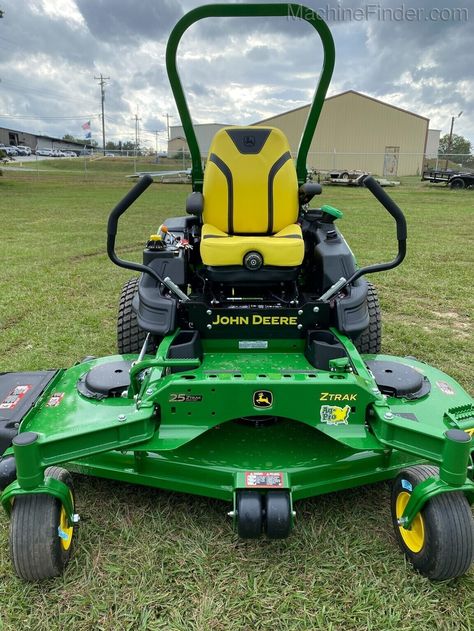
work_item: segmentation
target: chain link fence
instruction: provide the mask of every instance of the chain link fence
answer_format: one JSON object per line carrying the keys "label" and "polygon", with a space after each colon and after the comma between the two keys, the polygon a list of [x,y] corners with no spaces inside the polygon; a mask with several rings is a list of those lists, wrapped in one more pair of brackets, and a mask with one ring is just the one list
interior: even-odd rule
{"label": "chain link fence", "polygon": [[[5,157],[2,161],[0,156],[0,167],[6,175],[11,171],[30,173],[34,172],[39,177],[48,173],[67,173],[85,177],[90,177],[108,170],[127,175],[144,172],[163,172],[163,177],[168,171],[171,179],[175,178],[180,181],[188,181],[192,164],[189,151],[182,149],[169,154],[163,153],[143,153],[139,151],[106,151],[105,157],[101,149],[75,156],[44,156],[40,155]],[[366,172],[389,179],[411,176],[422,176],[423,172],[430,170],[441,171],[445,170],[474,172],[474,156],[467,154],[431,155],[400,152],[397,147],[387,147],[384,152],[341,152],[336,150],[328,152],[309,152],[307,160],[308,170],[320,174],[338,173],[343,177],[352,172]]]}

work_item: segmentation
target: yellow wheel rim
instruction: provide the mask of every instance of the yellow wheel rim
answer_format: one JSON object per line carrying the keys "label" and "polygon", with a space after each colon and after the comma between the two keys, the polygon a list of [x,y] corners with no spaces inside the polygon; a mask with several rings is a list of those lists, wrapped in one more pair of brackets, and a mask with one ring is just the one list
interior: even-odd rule
{"label": "yellow wheel rim", "polygon": [[[414,553],[417,553],[421,551],[425,542],[425,535],[424,520],[420,513],[418,513],[412,522],[411,529],[409,530],[399,526],[400,533],[405,544],[410,551]],[[397,497],[396,502],[396,512],[397,520],[401,518],[410,498],[410,494],[402,490]]]}
{"label": "yellow wheel rim", "polygon": [[66,552],[70,548],[72,541],[73,535],[73,531],[74,527],[69,525],[67,514],[63,506],[61,506],[60,518],[59,523],[58,531],[58,535],[60,539],[61,546]]}

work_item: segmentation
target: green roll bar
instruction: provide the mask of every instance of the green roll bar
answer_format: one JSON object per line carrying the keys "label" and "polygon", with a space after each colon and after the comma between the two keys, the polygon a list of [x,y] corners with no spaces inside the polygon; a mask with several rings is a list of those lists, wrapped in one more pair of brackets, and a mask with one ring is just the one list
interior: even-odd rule
{"label": "green roll bar", "polygon": [[308,151],[318,122],[326,94],[333,72],[335,60],[335,50],[333,38],[327,25],[315,10],[296,3],[272,3],[270,4],[212,4],[196,8],[182,17],[174,27],[169,38],[166,51],[166,60],[167,72],[192,159],[192,182],[194,191],[202,191],[203,173],[200,151],[189,110],[177,68],[176,61],[177,48],[184,32],[194,23],[204,18],[215,17],[292,17],[304,20],[312,25],[318,33],[323,44],[324,56],[322,70],[298,149],[296,167],[299,185],[306,181],[307,173],[306,164]]}

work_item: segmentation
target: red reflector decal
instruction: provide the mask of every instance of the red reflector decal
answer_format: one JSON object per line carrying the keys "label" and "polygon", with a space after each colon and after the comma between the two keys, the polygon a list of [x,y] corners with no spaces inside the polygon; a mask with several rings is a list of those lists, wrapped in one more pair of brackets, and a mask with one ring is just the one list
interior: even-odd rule
{"label": "red reflector decal", "polygon": [[29,383],[24,385],[19,385],[14,388],[0,404],[0,409],[14,409],[16,406],[25,396],[32,387]]}
{"label": "red reflector decal", "polygon": [[63,398],[65,393],[63,392],[56,392],[51,396],[46,405],[48,407],[58,407],[61,402]]}

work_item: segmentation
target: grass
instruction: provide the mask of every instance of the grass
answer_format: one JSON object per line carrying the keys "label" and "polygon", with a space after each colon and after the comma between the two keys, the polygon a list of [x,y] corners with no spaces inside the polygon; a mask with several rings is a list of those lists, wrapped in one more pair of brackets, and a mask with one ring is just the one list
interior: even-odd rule
{"label": "grass", "polygon": [[[82,517],[75,554],[63,578],[37,585],[26,584],[14,577],[8,556],[8,519],[0,513],[0,630],[62,630],[72,625],[75,631],[103,630],[250,631],[311,630],[474,629],[474,569],[461,579],[444,584],[431,584],[411,570],[396,547],[390,524],[387,485],[381,484],[299,502],[297,527],[292,537],[282,542],[241,542],[233,535],[226,503],[76,476],[78,509]],[[108,212],[131,185],[122,176],[132,170],[102,161],[90,164],[86,182],[81,174],[33,174],[10,172],[0,180],[0,215],[2,231],[0,290],[0,371],[67,366],[87,354],[102,355],[115,351],[115,317],[120,286],[131,274],[112,266],[105,254],[105,226]],[[468,391],[473,392],[472,292],[474,200],[472,191],[456,192],[423,184],[413,177],[390,192],[408,216],[409,254],[402,268],[373,277],[379,288],[384,312],[384,352],[416,355],[453,375]],[[361,264],[390,258],[395,251],[393,223],[366,190],[326,188],[320,202],[334,204],[346,213],[340,224]],[[119,242],[123,253],[138,260],[144,239],[168,216],[182,213],[188,185],[153,185],[121,221]]]}

